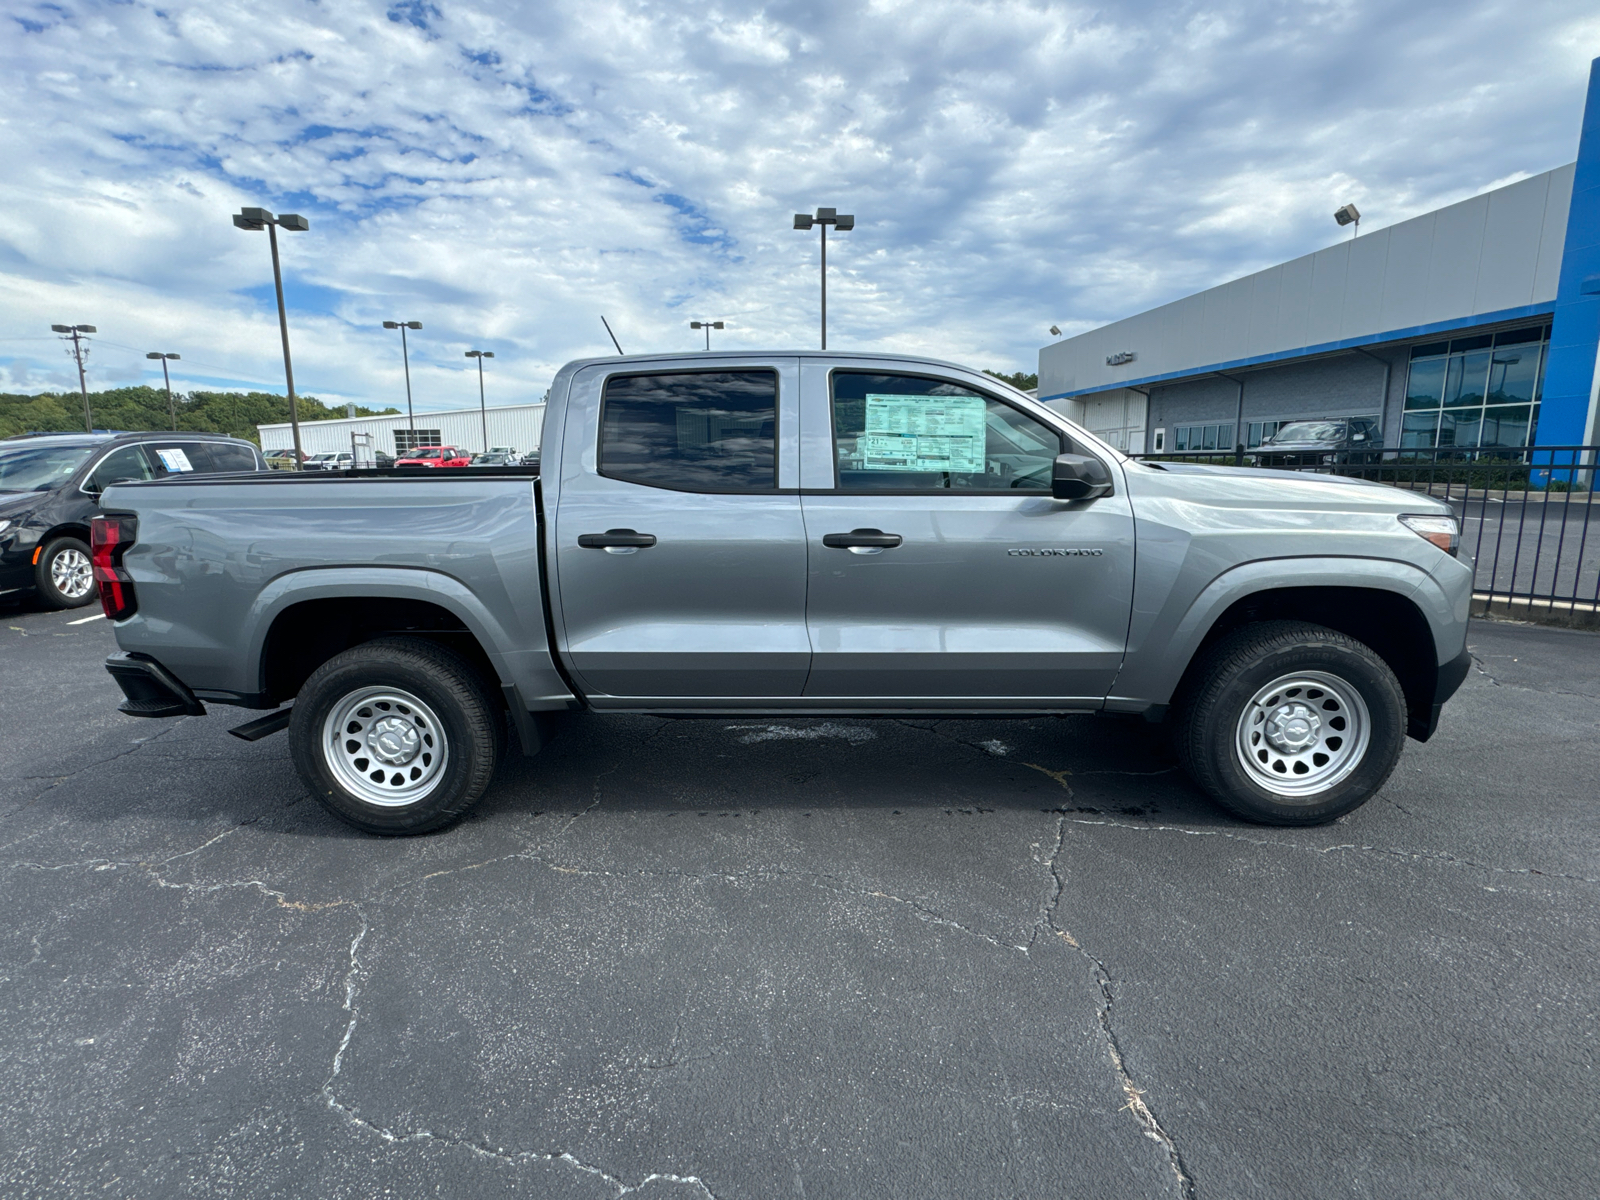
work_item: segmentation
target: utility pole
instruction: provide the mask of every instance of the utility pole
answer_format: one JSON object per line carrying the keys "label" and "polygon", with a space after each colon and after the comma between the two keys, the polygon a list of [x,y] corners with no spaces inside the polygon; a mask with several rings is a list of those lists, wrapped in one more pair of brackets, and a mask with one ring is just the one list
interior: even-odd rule
{"label": "utility pole", "polygon": [[97,333],[97,328],[90,325],[72,325],[52,324],[52,331],[62,335],[64,340],[70,340],[80,380],[80,390],[83,402],[86,432],[93,433],[92,419],[86,385],[84,357],[89,351],[83,344],[81,335],[93,334]]}
{"label": "utility pole", "polygon": [[181,356],[175,353],[150,352],[146,354],[147,359],[160,359],[162,365],[166,395],[169,403],[172,431],[177,431],[175,405],[171,388],[167,364],[167,360],[179,360]]}
{"label": "utility pole", "polygon": [[296,470],[300,469],[303,459],[287,327],[287,323],[276,230],[280,225],[288,231],[307,231],[310,223],[303,216],[292,214],[274,215],[267,210],[258,208],[243,208],[233,218],[233,224],[240,229],[259,232],[264,227],[269,234],[285,370]]}
{"label": "utility pole", "polygon": [[482,420],[482,433],[485,455],[489,450],[489,441],[487,432],[486,407],[484,388],[483,362],[484,358],[493,358],[495,353],[487,351],[471,350],[465,353],[466,357],[477,359],[478,372],[480,387],[480,413]]}
{"label": "utility pole", "polygon": [[850,214],[838,214],[834,207],[818,207],[815,216],[807,214],[795,214],[793,228],[800,230],[809,230],[814,226],[819,228],[821,236],[821,349],[826,350],[827,315],[826,298],[826,228],[832,224],[839,233],[854,229],[854,216]]}

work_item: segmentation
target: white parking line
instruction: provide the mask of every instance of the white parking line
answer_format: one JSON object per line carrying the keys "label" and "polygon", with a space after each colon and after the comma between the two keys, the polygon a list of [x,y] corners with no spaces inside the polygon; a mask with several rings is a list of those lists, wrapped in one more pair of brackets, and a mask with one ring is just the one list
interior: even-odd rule
{"label": "white parking line", "polygon": [[105,618],[103,612],[86,617],[68,622],[69,625],[79,625]]}

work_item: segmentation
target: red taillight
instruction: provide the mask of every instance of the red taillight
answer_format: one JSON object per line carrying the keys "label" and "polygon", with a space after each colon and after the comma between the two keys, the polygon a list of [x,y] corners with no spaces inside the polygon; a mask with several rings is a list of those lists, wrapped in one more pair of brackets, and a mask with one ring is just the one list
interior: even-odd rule
{"label": "red taillight", "polygon": [[136,518],[125,516],[97,516],[91,519],[91,543],[93,571],[105,615],[112,620],[122,620],[134,614],[137,606],[132,579],[122,564],[125,551],[134,543],[137,532]]}

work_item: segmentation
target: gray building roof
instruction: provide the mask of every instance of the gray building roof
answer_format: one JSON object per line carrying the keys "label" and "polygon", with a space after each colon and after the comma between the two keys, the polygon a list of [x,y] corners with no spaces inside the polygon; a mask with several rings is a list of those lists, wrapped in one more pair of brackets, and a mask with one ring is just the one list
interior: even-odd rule
{"label": "gray building roof", "polygon": [[[1130,386],[1139,387],[1214,370],[1224,370],[1550,312],[1554,307],[1574,178],[1573,163],[1189,296],[1040,349],[1040,397],[1048,400]],[[1132,353],[1133,361],[1111,366],[1107,358]]]}

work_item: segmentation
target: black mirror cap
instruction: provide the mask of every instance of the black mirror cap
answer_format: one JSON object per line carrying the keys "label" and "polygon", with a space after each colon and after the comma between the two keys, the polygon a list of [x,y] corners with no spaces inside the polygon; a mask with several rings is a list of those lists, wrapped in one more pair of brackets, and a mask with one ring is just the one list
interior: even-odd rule
{"label": "black mirror cap", "polygon": [[1106,465],[1096,457],[1071,453],[1057,455],[1053,465],[1051,492],[1054,499],[1070,501],[1096,499],[1112,493],[1112,480]]}

